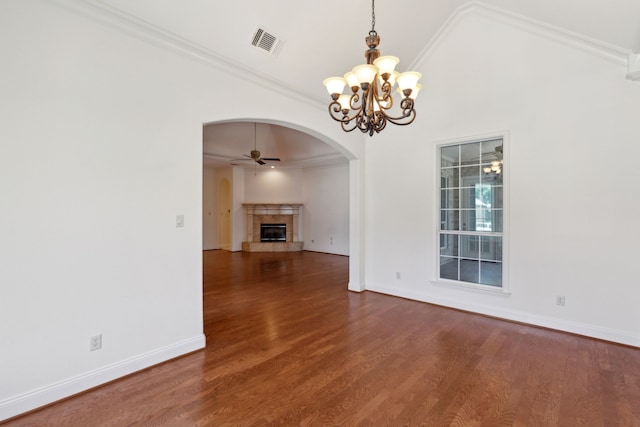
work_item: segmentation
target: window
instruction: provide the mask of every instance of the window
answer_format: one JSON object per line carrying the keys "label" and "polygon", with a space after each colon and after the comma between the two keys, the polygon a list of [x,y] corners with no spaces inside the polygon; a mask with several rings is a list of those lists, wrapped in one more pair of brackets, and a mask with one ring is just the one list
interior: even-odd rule
{"label": "window", "polygon": [[440,166],[439,247],[438,278],[444,280],[485,286],[495,288],[503,288],[503,232],[504,210],[503,196],[504,162],[504,137],[484,140],[438,146]]}

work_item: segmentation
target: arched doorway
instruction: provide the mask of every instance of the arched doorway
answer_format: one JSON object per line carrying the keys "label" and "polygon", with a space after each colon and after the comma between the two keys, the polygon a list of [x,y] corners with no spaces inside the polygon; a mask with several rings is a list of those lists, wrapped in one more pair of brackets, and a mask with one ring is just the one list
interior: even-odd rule
{"label": "arched doorway", "polygon": [[[238,188],[243,188],[245,176],[239,167],[244,164],[255,168],[248,153],[256,148],[267,157],[287,157],[277,151],[265,135],[264,126],[257,132],[254,124],[273,125],[300,132],[295,141],[291,141],[291,147],[298,147],[303,139],[316,138],[316,144],[335,148],[334,153],[322,153],[316,158],[329,159],[339,156],[348,162],[347,176],[341,185],[348,188],[347,231],[342,234],[347,236],[348,242],[347,250],[350,260],[349,289],[355,291],[364,291],[364,216],[364,169],[360,159],[364,154],[364,146],[359,139],[359,135],[352,135],[351,140],[342,144],[317,130],[289,122],[269,119],[260,119],[254,118],[237,118],[207,122],[203,124],[203,166],[210,168],[223,168],[228,169],[220,174],[214,188],[220,190],[219,186],[223,177],[227,177],[225,192],[229,197],[224,199],[227,204],[223,206],[221,194],[218,199],[218,235],[221,249],[239,250],[238,235],[241,243],[243,235],[243,214],[238,202],[244,200],[244,196],[236,194]],[[333,229],[320,234],[320,238],[326,238],[332,245],[338,243],[334,239]],[[210,127],[220,125],[228,125],[221,131],[218,127],[213,135],[209,133]],[[287,138],[278,133],[277,143],[287,142]],[[249,130],[242,133],[241,126],[250,124]],[[313,235],[308,232],[307,236],[313,244]],[[247,180],[254,180],[253,176],[246,175]],[[239,159],[245,162],[233,162]],[[259,202],[264,202],[261,196]]]}

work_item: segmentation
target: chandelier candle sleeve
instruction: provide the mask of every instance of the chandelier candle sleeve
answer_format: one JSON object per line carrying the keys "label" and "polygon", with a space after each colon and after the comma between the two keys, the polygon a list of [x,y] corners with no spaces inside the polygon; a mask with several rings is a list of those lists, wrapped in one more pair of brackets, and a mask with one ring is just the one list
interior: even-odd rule
{"label": "chandelier candle sleeve", "polygon": [[399,59],[394,56],[381,56],[374,60],[373,64],[378,68],[378,74],[384,78],[385,74],[389,75],[394,72],[395,66],[399,63]]}
{"label": "chandelier candle sleeve", "polygon": [[[416,114],[414,107],[414,102],[422,87],[418,82],[422,76],[419,72],[409,71],[401,73],[394,70],[400,60],[394,56],[382,56],[377,48],[380,39],[375,30],[375,0],[372,0],[372,28],[365,40],[368,50],[365,51],[366,64],[358,65],[341,77],[334,77],[326,78],[323,82],[332,100],[329,105],[329,113],[332,118],[341,123],[342,130],[350,132],[356,129],[371,136],[383,130],[389,122],[398,125],[408,125],[414,121]],[[393,88],[397,83],[398,87],[397,92],[400,96],[400,103],[394,103]],[[344,86],[349,86],[351,93],[343,94]]]}
{"label": "chandelier candle sleeve", "polygon": [[355,92],[359,86],[359,82],[357,77],[352,71],[348,72],[344,75],[344,79],[348,82],[347,83],[352,89]]}
{"label": "chandelier candle sleeve", "polygon": [[[399,88],[403,93],[407,90],[413,90],[417,85],[418,80],[421,78],[421,74],[417,72],[412,71],[408,72],[402,73],[396,78],[397,85],[398,83]],[[411,94],[409,93],[407,96]]]}
{"label": "chandelier candle sleeve", "polygon": [[345,79],[338,77],[332,77],[325,79],[323,83],[324,83],[330,95],[337,94],[341,94],[343,90],[346,83]]}
{"label": "chandelier candle sleeve", "polygon": [[368,84],[372,83],[378,72],[378,70],[376,66],[369,64],[362,64],[354,67],[352,71],[355,75],[362,88],[364,84]]}

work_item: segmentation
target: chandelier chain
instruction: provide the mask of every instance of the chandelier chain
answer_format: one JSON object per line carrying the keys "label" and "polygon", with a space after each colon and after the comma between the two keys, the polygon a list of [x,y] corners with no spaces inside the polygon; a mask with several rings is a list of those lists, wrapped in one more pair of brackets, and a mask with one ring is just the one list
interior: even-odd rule
{"label": "chandelier chain", "polygon": [[372,0],[372,32],[375,32],[375,0]]}

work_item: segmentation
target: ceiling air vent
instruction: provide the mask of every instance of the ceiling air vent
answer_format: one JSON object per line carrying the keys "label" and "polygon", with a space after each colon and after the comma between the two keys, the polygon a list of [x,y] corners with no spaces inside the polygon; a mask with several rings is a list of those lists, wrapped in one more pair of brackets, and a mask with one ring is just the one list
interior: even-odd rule
{"label": "ceiling air vent", "polygon": [[274,56],[278,54],[281,46],[282,45],[282,41],[262,28],[258,28],[255,33],[252,40],[252,45]]}

